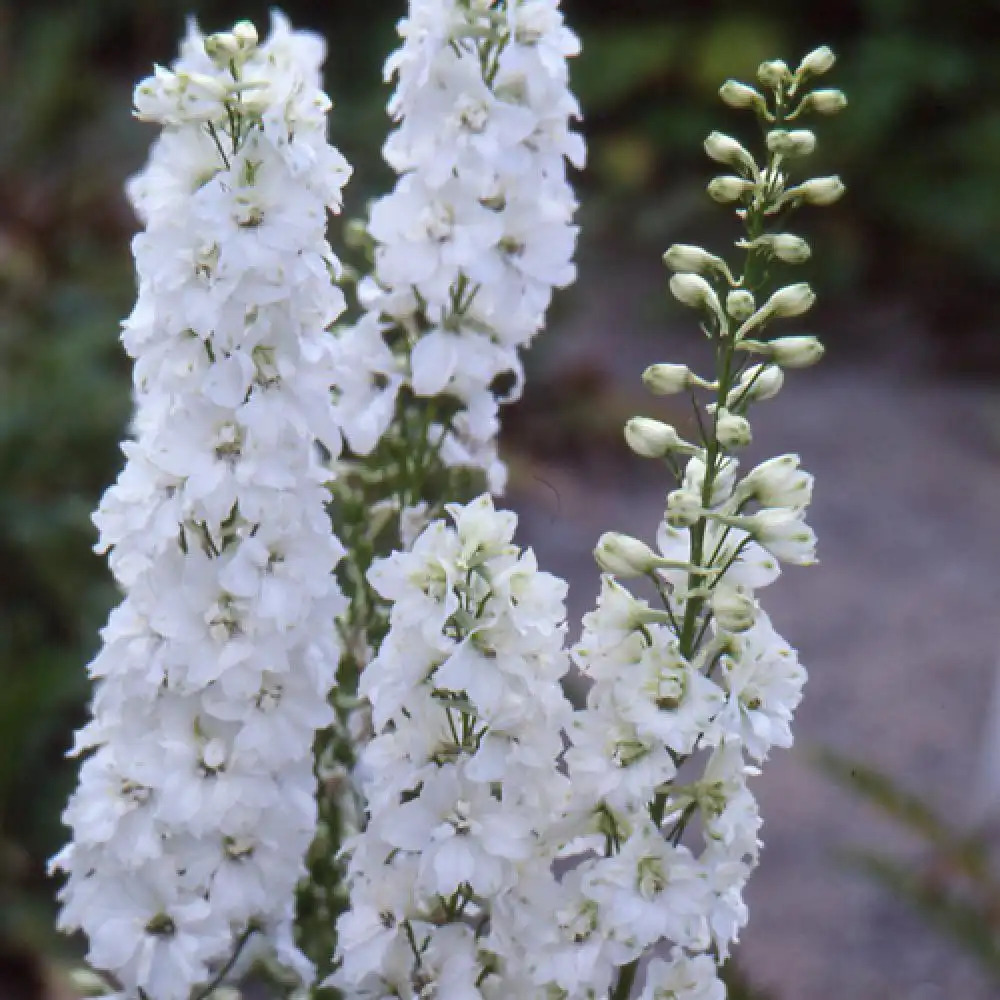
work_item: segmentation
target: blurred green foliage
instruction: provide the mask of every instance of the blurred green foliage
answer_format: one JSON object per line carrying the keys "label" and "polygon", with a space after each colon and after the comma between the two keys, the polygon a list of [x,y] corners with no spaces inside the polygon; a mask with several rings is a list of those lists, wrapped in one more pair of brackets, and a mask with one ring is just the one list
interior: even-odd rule
{"label": "blurred green foliage", "polygon": [[[129,417],[129,370],[117,344],[118,323],[134,298],[128,240],[135,224],[120,192],[125,178],[139,166],[154,132],[129,119],[131,86],[154,62],[171,60],[188,10],[210,31],[243,16],[265,22],[268,4],[254,0],[163,0],[151,6],[128,0],[85,0],[26,3],[0,0],[0,364],[0,920],[0,940],[43,940],[52,918],[43,862],[63,840],[57,817],[73,780],[73,764],[64,759],[71,731],[85,716],[87,662],[114,594],[102,562],[89,551],[95,535],[87,516],[121,464],[117,444]],[[829,124],[824,147],[848,182],[851,197],[822,224],[834,271],[824,279],[855,307],[858,297],[890,297],[937,321],[951,351],[976,366],[999,358],[994,337],[979,336],[995,321],[1000,235],[1000,63],[995,52],[996,3],[879,0],[827,3],[672,0],[565,0],[566,15],[583,37],[585,54],[573,65],[591,147],[591,167],[580,180],[585,242],[603,240],[648,241],[655,251],[713,225],[703,188],[712,171],[697,151],[698,139],[714,127],[742,129],[744,120],[719,105],[714,92],[727,75],[750,79],[759,60],[784,53],[790,62],[820,42],[830,42],[842,58],[835,80],[852,98],[849,113]],[[335,99],[334,138],[357,169],[347,211],[363,212],[365,201],[390,183],[377,152],[386,128],[381,70],[404,0],[363,3],[294,1],[284,6],[294,23],[324,32],[330,40],[329,88]]]}

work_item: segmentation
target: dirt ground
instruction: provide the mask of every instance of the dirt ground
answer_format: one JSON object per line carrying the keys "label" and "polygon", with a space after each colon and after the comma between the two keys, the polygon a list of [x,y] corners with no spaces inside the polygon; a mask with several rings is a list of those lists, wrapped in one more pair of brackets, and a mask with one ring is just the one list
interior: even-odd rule
{"label": "dirt ground", "polygon": [[[751,917],[737,954],[751,981],[777,1000],[985,1000],[997,994],[978,968],[898,901],[839,861],[836,853],[853,846],[874,849],[920,862],[920,847],[816,769],[809,752],[822,747],[848,753],[887,772],[958,818],[973,816],[987,712],[1000,650],[1000,530],[1000,441],[991,428],[1000,406],[1000,389],[934,376],[903,332],[869,351],[838,350],[836,330],[819,328],[831,354],[819,368],[790,374],[784,393],[755,411],[753,459],[794,450],[817,479],[811,520],[820,538],[820,566],[791,570],[761,597],[779,629],[797,649],[811,676],[797,721],[795,749],[777,752],[755,784],[765,818],[763,859],[747,893]],[[571,623],[593,603],[598,578],[589,553],[599,533],[614,528],[652,540],[667,486],[642,460],[625,458],[610,473],[574,472],[572,463],[552,462],[514,480],[508,501],[521,515],[521,541],[534,546],[544,567],[571,580]],[[649,296],[664,294],[665,278],[657,262],[616,260],[603,270],[605,277],[580,291],[542,350],[546,371],[584,362],[601,368],[620,392],[632,394],[636,413],[650,410],[637,376],[652,361],[687,360],[694,327],[667,329],[649,319]]]}

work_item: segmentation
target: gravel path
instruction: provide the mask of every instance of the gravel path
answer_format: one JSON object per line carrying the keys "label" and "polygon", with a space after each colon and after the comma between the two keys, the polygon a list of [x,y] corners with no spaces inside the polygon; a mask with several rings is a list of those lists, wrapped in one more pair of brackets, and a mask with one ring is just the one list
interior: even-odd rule
{"label": "gravel path", "polygon": [[[798,648],[811,676],[797,721],[795,750],[777,752],[756,784],[765,819],[763,861],[747,892],[751,918],[738,954],[751,980],[779,1000],[990,1000],[997,992],[964,956],[883,891],[838,863],[836,852],[856,845],[918,860],[921,849],[858,800],[837,788],[809,762],[809,751],[823,746],[851,754],[886,771],[957,816],[968,816],[1000,640],[1000,529],[1000,451],[986,419],[1000,395],[991,389],[929,378],[898,349],[881,360],[832,362],[791,376],[782,395],[757,409],[753,427],[763,456],[796,450],[818,482],[811,520],[820,538],[820,566],[810,570],[792,568],[763,599],[777,626]],[[571,580],[571,622],[592,604],[598,580],[588,553],[601,531],[616,528],[650,539],[662,510],[665,487],[640,460],[627,460],[604,476],[583,475],[557,462],[544,470],[544,487],[523,476],[513,482],[509,503],[522,513],[521,541],[534,545],[543,566]],[[543,367],[551,369],[589,359],[633,398],[637,413],[649,406],[636,378],[647,363],[681,358],[691,333],[666,335],[642,315],[651,294],[663,295],[664,275],[646,262],[630,262],[581,292],[549,339]]]}

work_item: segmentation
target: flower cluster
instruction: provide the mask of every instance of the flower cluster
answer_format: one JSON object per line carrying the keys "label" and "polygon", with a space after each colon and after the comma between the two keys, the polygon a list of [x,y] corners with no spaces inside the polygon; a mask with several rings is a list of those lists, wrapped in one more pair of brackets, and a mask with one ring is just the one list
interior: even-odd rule
{"label": "flower cluster", "polygon": [[568,88],[567,58],[579,50],[577,38],[564,26],[558,0],[411,0],[409,16],[398,25],[403,44],[387,61],[386,76],[397,80],[389,111],[401,123],[385,144],[384,156],[400,177],[394,191],[374,204],[367,230],[375,242],[375,272],[359,286],[365,316],[340,336],[339,414],[349,446],[358,454],[369,454],[392,421],[401,388],[419,398],[448,397],[430,431],[446,464],[478,467],[487,471],[493,491],[503,488],[504,468],[496,457],[497,399],[504,379],[503,400],[516,398],[523,377],[518,353],[542,326],[553,289],[574,281],[575,199],[566,178],[566,161],[582,166],[584,143],[569,127],[579,108]]}
{"label": "flower cluster", "polygon": [[54,861],[67,874],[61,925],[88,933],[91,963],[112,973],[129,997],[183,1000],[223,969],[252,933],[270,940],[279,958],[310,974],[290,936],[293,893],[316,822],[313,734],[333,720],[326,702],[339,655],[334,621],[344,605],[332,571],[343,554],[325,511],[329,496],[317,441],[336,455],[340,439],[330,399],[331,335],[325,331],[343,309],[343,296],[331,279],[340,267],[324,237],[329,210],[337,210],[349,167],[326,139],[327,100],[319,79],[325,45],[314,35],[297,33],[276,13],[266,43],[247,22],[206,38],[191,24],[177,63],[139,84],[134,96],[137,116],[164,126],[147,166],[130,184],[130,197],[145,228],[133,241],[139,284],[137,305],[124,325],[124,344],[134,362],[135,438],[122,445],[128,462],[93,517],[124,600],[112,613],[90,675],[97,681],[92,720],[76,740],[86,759],[65,816],[74,840]]}
{"label": "flower cluster", "polygon": [[352,997],[430,996],[457,998],[531,996],[524,957],[518,946],[525,914],[515,903],[522,886],[551,878],[551,818],[569,798],[568,780],[556,767],[571,714],[559,683],[569,664],[563,648],[565,583],[537,569],[533,554],[511,544],[516,517],[496,510],[487,495],[465,506],[448,505],[454,526],[434,520],[407,551],[396,553],[371,568],[372,585],[392,606],[390,631],[362,677],[362,691],[370,700],[377,735],[364,750],[359,767],[369,812],[368,828],[349,845],[351,908],[339,921],[341,966],[333,981]]}

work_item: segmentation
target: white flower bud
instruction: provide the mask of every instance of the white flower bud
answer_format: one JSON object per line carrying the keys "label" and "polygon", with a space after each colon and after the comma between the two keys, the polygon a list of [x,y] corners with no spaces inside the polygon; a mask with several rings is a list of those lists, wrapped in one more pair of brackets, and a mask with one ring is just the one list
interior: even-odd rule
{"label": "white flower bud", "polygon": [[688,273],[679,273],[672,276],[669,283],[670,290],[678,301],[693,308],[708,309],[717,315],[721,315],[721,306],[717,294],[708,282],[699,275]]}
{"label": "white flower bud", "polygon": [[649,366],[642,375],[642,380],[646,387],[655,395],[670,395],[682,392],[694,384],[693,374],[687,366],[679,364],[672,364],[662,363]]}
{"label": "white flower bud", "polygon": [[706,139],[704,145],[705,150],[709,157],[716,161],[739,169],[743,169],[753,175],[757,175],[757,166],[751,154],[736,140],[719,132],[712,132]]}
{"label": "white flower bud", "polygon": [[670,491],[667,497],[665,516],[666,521],[671,527],[678,528],[690,527],[697,522],[703,513],[700,495],[683,488]]}
{"label": "white flower bud", "polygon": [[800,78],[807,74],[818,76],[826,73],[832,68],[836,61],[836,57],[834,53],[829,47],[824,45],[813,50],[805,56],[795,72],[795,76]]}
{"label": "white flower bud", "polygon": [[825,350],[822,344],[816,337],[809,335],[783,337],[769,341],[766,345],[767,352],[774,363],[786,368],[801,368],[808,367],[816,363],[823,357]]}
{"label": "white flower bud", "polygon": [[816,297],[809,284],[803,282],[783,287],[772,294],[760,311],[770,317],[783,318],[789,318],[801,315],[808,311],[815,303]]}
{"label": "white flower bud", "polygon": [[726,311],[731,317],[739,322],[744,320],[754,313],[756,306],[753,294],[745,289],[734,289],[729,292],[726,299]]}
{"label": "white flower bud", "polygon": [[767,148],[770,152],[787,157],[803,157],[812,154],[816,147],[816,137],[812,131],[802,129],[796,130],[775,129],[768,132],[766,139]]}
{"label": "white flower bud", "polygon": [[660,458],[673,451],[690,452],[695,447],[682,439],[673,426],[651,418],[633,417],[626,423],[624,433],[626,441],[631,450],[642,457],[653,458]]}
{"label": "white flower bud", "polygon": [[757,612],[757,602],[743,588],[720,583],[713,590],[710,601],[713,614],[718,625],[729,632],[744,632],[755,624]]}
{"label": "white flower bud", "polygon": [[784,374],[779,366],[772,364],[758,364],[749,367],[742,375],[737,385],[729,392],[726,402],[727,408],[750,401],[763,401],[774,397],[783,386]]}
{"label": "white flower bud", "polygon": [[831,115],[836,114],[846,108],[848,102],[846,96],[842,91],[834,89],[812,91],[806,95],[794,113],[794,117],[811,110],[823,115]]}
{"label": "white flower bud", "polygon": [[755,182],[731,175],[723,175],[712,178],[707,187],[707,192],[714,201],[724,204],[736,201],[755,190],[756,186]]}
{"label": "white flower bud", "polygon": [[745,477],[738,490],[741,497],[756,499],[763,507],[770,508],[782,507],[802,511],[811,501],[813,485],[813,476],[799,468],[799,455],[785,454],[768,460],[758,465]]}
{"label": "white flower bud", "polygon": [[607,532],[601,536],[594,551],[594,557],[602,571],[625,578],[648,574],[664,561],[649,546],[637,539],[617,532]]}
{"label": "white flower bud", "polygon": [[725,104],[736,109],[751,109],[759,113],[766,113],[767,109],[765,98],[756,89],[734,80],[730,79],[723,84],[719,91],[719,95]]}
{"label": "white flower bud", "polygon": [[255,48],[259,42],[259,38],[257,30],[254,24],[246,20],[235,23],[232,32],[242,49],[247,50]]}
{"label": "white flower bud", "polygon": [[219,32],[207,36],[204,40],[204,49],[209,58],[219,66],[224,66],[236,57],[240,49],[240,43],[233,32]]}
{"label": "white flower bud", "polygon": [[737,245],[743,248],[765,248],[775,257],[786,263],[794,264],[803,263],[811,257],[811,250],[807,242],[800,237],[792,234],[784,233],[780,234],[765,234],[752,241],[740,241]]}
{"label": "white flower bud", "polygon": [[789,83],[792,78],[792,74],[786,63],[782,60],[764,61],[758,68],[757,77],[762,85],[775,89],[780,89]]}
{"label": "white flower bud", "polygon": [[699,273],[715,270],[729,276],[730,272],[728,266],[723,259],[697,246],[684,244],[674,244],[663,254],[663,262],[672,270],[679,273]]}
{"label": "white flower bud", "polygon": [[752,435],[750,423],[746,418],[732,413],[727,408],[720,408],[718,412],[716,423],[716,436],[720,444],[729,450],[733,450],[747,446],[752,441]]}
{"label": "white flower bud", "polygon": [[782,205],[790,201],[798,200],[808,204],[820,206],[827,206],[835,202],[845,193],[846,189],[838,176],[831,176],[810,179],[797,186],[788,189],[781,198],[779,204]]}

